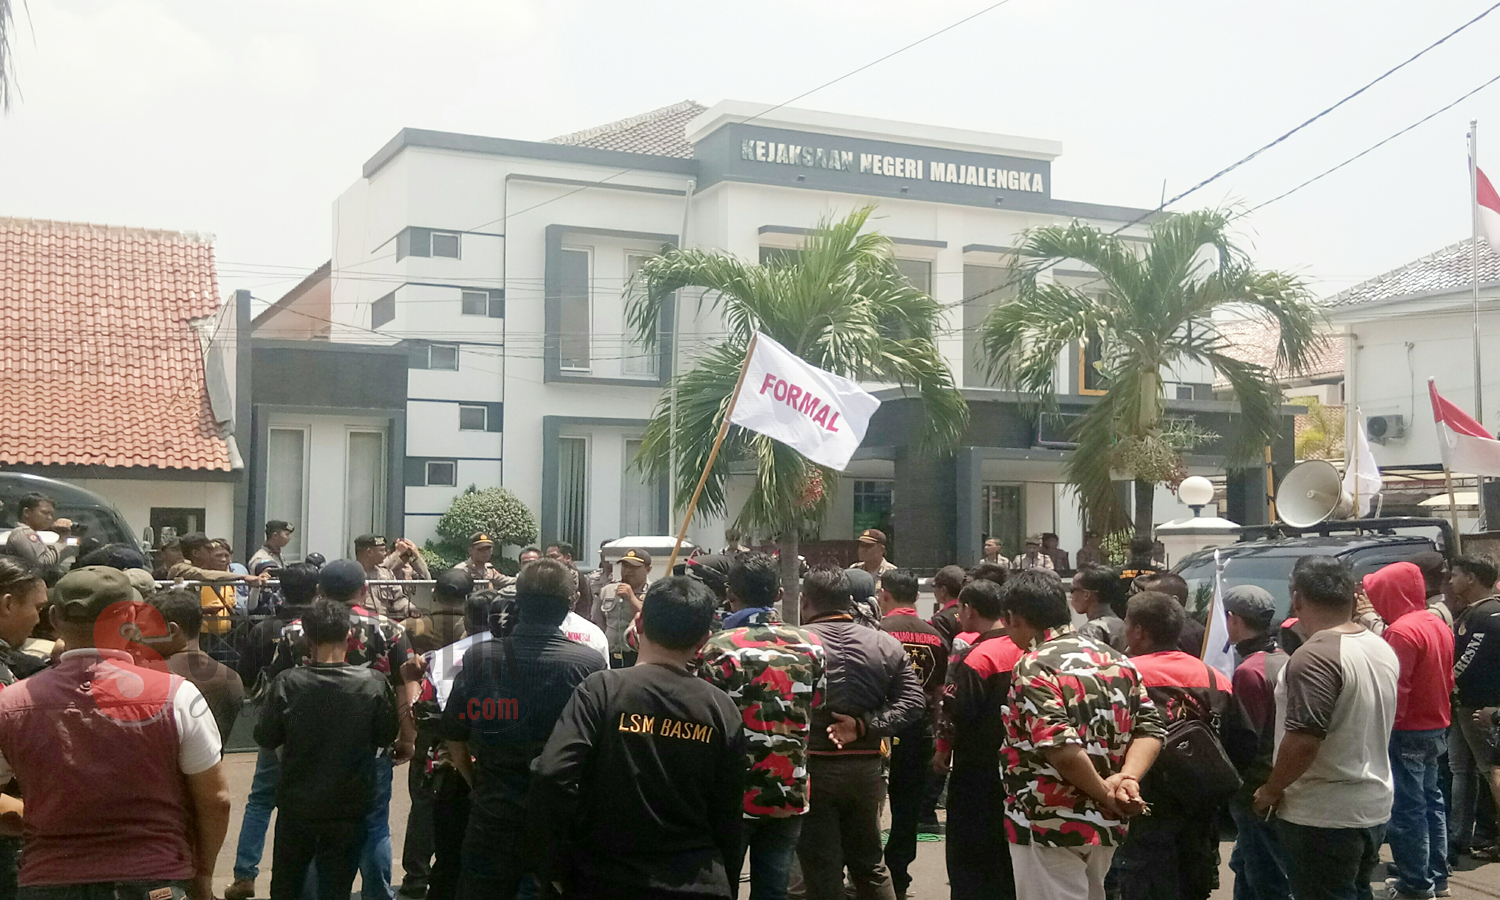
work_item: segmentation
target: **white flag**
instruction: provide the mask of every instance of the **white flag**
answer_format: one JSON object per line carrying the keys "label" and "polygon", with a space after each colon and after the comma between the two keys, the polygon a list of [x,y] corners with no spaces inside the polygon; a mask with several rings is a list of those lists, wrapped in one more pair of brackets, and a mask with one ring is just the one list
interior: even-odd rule
{"label": "white flag", "polygon": [[1357,409],[1354,418],[1356,426],[1352,439],[1348,444],[1348,459],[1343,482],[1343,490],[1357,499],[1358,515],[1364,517],[1372,511],[1374,501],[1381,491],[1383,484],[1381,476],[1366,436],[1365,419]]}
{"label": "white flag", "polygon": [[756,336],[754,349],[730,419],[734,424],[768,436],[795,449],[814,462],[843,471],[863,439],[870,419],[881,402],[847,378],[813,367],[764,334]]}
{"label": "white flag", "polygon": [[1215,565],[1214,593],[1207,626],[1203,651],[1203,661],[1227,677],[1232,677],[1234,672],[1233,648],[1229,640],[1226,612],[1224,608],[1223,597],[1224,592],[1222,575],[1223,567],[1219,550],[1215,549],[1214,557]]}

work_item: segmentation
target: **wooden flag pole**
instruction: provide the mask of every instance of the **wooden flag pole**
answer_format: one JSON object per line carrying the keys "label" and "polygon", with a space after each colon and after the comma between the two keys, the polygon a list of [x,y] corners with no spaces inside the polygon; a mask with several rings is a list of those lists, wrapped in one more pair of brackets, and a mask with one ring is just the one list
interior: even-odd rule
{"label": "wooden flag pole", "polygon": [[1444,465],[1445,486],[1448,493],[1450,518],[1454,533],[1455,552],[1462,553],[1462,540],[1459,527],[1453,483],[1450,470]]}
{"label": "wooden flag pole", "polygon": [[679,555],[681,546],[707,480],[727,433],[728,427],[758,341],[758,332],[752,336],[747,348],[747,352],[729,402],[723,414],[720,426],[704,467],[686,510],[682,524],[675,541],[667,566],[667,573],[671,572]]}

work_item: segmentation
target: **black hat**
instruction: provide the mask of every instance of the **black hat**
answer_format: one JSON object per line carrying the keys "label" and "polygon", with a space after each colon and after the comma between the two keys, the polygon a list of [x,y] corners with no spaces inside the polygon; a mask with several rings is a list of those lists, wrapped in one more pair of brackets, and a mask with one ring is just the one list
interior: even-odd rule
{"label": "black hat", "polygon": [[318,586],[324,595],[335,598],[348,598],[357,594],[366,582],[365,570],[356,560],[340,559],[329,562],[319,570]]}
{"label": "black hat", "polygon": [[462,599],[470,594],[474,588],[474,583],[471,577],[465,570],[455,567],[439,573],[435,579],[435,593],[446,597]]}
{"label": "black hat", "polygon": [[883,531],[876,529],[865,529],[856,540],[861,543],[887,545],[887,537]]}
{"label": "black hat", "polygon": [[846,574],[850,587],[852,599],[856,604],[869,600],[874,597],[877,587],[876,577],[863,568],[847,569]]}
{"label": "black hat", "polygon": [[722,595],[726,590],[729,571],[734,560],[724,554],[711,554],[705,556],[689,558],[684,564],[683,573],[697,578],[717,594]]}
{"label": "black hat", "polygon": [[650,555],[647,551],[640,549],[630,549],[621,557],[620,562],[636,565],[643,565],[648,568],[652,565],[652,560]]}
{"label": "black hat", "polygon": [[265,530],[268,535],[280,531],[294,532],[295,528],[292,524],[284,520],[270,520],[265,523]]}

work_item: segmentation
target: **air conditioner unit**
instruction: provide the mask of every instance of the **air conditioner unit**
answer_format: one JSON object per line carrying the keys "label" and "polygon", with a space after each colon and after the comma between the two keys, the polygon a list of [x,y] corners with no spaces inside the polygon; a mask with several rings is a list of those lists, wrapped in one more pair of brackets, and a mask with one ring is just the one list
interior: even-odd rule
{"label": "air conditioner unit", "polygon": [[1366,435],[1369,440],[1383,445],[1388,442],[1405,440],[1407,429],[1404,415],[1393,414],[1391,415],[1370,416],[1366,420]]}

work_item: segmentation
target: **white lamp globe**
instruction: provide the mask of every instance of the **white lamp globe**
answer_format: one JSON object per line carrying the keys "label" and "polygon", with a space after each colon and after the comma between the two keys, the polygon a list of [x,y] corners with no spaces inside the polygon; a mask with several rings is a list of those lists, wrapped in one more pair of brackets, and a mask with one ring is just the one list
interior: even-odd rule
{"label": "white lamp globe", "polygon": [[1190,476],[1181,482],[1178,489],[1179,498],[1188,506],[1203,506],[1209,504],[1214,498],[1215,488],[1210,480],[1201,476]]}

